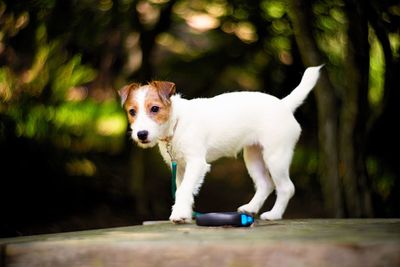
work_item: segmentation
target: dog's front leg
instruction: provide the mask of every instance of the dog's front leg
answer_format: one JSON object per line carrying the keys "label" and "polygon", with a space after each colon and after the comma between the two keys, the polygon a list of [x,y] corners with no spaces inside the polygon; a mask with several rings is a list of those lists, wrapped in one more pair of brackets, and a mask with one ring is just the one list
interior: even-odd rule
{"label": "dog's front leg", "polygon": [[187,161],[184,174],[183,179],[176,192],[176,198],[174,206],[172,208],[172,212],[170,217],[170,221],[177,223],[190,223],[192,216],[192,209],[194,202],[194,195],[198,190],[203,180],[205,175],[209,170],[209,164],[207,164],[203,158],[193,158]]}

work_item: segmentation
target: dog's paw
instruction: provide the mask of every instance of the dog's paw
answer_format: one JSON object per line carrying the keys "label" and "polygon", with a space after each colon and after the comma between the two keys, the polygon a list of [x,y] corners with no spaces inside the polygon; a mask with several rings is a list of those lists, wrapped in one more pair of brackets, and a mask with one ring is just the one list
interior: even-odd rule
{"label": "dog's paw", "polygon": [[246,204],[241,206],[236,210],[239,212],[240,212],[248,214],[254,215],[258,213],[258,210],[254,205]]}
{"label": "dog's paw", "polygon": [[179,224],[191,223],[192,217],[192,209],[190,208],[184,207],[180,207],[175,205],[173,208],[173,210],[169,218],[170,221],[174,223]]}
{"label": "dog's paw", "polygon": [[282,219],[282,214],[278,214],[270,211],[269,212],[265,212],[260,215],[260,218],[263,220],[278,220]]}

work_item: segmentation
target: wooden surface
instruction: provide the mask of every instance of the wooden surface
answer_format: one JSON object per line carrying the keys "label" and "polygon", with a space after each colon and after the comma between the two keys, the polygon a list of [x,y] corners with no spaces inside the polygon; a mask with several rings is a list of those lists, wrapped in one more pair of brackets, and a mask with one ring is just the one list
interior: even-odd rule
{"label": "wooden surface", "polygon": [[400,219],[355,219],[349,220],[328,219],[286,220],[272,222],[259,222],[252,228],[213,228],[199,227],[193,224],[185,225],[174,225],[168,222],[160,222],[149,225],[35,236],[4,239],[0,239],[0,266],[143,266],[312,266],[364,266],[400,266]]}

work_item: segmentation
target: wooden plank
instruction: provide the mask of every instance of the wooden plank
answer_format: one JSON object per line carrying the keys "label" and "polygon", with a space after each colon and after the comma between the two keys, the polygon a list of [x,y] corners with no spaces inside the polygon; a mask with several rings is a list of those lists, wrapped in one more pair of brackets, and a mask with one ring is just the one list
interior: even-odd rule
{"label": "wooden plank", "polygon": [[174,225],[168,222],[162,222],[148,225],[106,229],[5,239],[0,239],[2,266],[9,266],[342,266],[400,266],[400,219],[312,219],[308,220],[285,220],[273,222],[257,222],[256,226],[249,228],[213,228],[199,227],[193,224],[183,225]]}

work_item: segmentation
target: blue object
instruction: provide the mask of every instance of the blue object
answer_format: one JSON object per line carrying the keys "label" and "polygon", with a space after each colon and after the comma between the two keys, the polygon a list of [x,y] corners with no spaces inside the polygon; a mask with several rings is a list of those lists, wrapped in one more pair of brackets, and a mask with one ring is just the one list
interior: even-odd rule
{"label": "blue object", "polygon": [[254,218],[252,216],[245,214],[241,214],[241,222],[242,226],[246,226],[250,225],[254,223]]}
{"label": "blue object", "polygon": [[215,213],[210,213],[198,214],[196,217],[196,224],[200,226],[225,226],[242,227],[246,227],[251,226],[254,222],[254,217],[250,215],[244,213],[234,212],[213,212]]}

